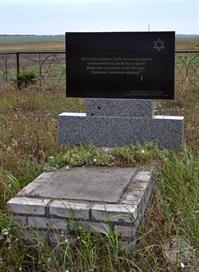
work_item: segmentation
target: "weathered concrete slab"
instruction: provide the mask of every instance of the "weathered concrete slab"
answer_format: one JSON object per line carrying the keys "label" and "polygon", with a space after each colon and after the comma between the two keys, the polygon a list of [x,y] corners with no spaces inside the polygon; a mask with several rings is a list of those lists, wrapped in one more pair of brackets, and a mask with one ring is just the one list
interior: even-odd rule
{"label": "weathered concrete slab", "polygon": [[48,199],[37,199],[29,197],[23,197],[17,198],[19,197],[14,197],[7,203],[9,203],[9,207],[12,212],[15,213],[24,214],[33,213],[37,215],[44,215],[46,212],[46,207],[49,201]]}
{"label": "weathered concrete slab", "polygon": [[[99,167],[77,167],[67,170],[63,170],[55,173],[45,180],[40,181],[40,178],[38,178],[38,183],[36,179],[31,185],[31,190],[29,193],[29,197],[33,196],[45,198],[60,199],[64,199],[96,201],[111,202],[115,202],[119,200],[123,192],[125,187],[129,184],[131,177],[136,173],[136,168],[121,168]],[[24,191],[27,195],[26,187],[20,193],[22,196]]]}

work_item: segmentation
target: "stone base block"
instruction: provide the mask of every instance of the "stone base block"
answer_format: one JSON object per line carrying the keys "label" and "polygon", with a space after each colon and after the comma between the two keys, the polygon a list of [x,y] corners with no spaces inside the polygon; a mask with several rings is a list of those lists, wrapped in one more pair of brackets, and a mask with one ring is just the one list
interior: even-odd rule
{"label": "stone base block", "polygon": [[[14,222],[19,228],[23,239],[31,241],[40,237],[51,244],[61,243],[65,241],[77,239],[77,234],[82,228],[93,233],[99,233],[106,236],[112,230],[117,234],[121,247],[126,246],[127,250],[132,249],[136,242],[136,230],[137,226],[142,220],[154,188],[154,180],[150,171],[141,171],[136,168],[81,167],[77,167],[69,170],[63,169],[57,172],[44,173],[27,186],[8,202],[8,206]],[[96,189],[99,188],[101,183],[103,190],[108,192],[105,197]]]}
{"label": "stone base block", "polygon": [[95,98],[87,98],[86,101],[87,107],[87,111],[86,111],[88,116],[105,116],[126,117],[149,117],[151,118],[153,114],[154,105],[154,101],[150,100],[138,99],[115,99]]}
{"label": "stone base block", "polygon": [[107,147],[120,146],[146,142],[153,142],[164,148],[175,149],[180,149],[183,147],[184,129],[184,117],[168,116],[154,116],[151,118],[129,117],[103,116],[90,116],[85,113],[66,113],[68,112],[59,114],[59,140],[61,144],[84,144],[95,143],[99,146]]}

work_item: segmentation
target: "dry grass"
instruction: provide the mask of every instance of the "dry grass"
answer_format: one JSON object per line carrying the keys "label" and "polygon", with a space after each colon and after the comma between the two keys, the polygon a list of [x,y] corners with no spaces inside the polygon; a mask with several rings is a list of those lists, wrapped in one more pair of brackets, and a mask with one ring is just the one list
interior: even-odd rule
{"label": "dry grass", "polygon": [[[17,41],[4,42],[6,43],[2,42],[0,44],[0,52],[12,52],[31,51],[63,51],[65,50],[65,46],[64,41],[50,41],[50,37],[48,41],[25,41],[25,40],[21,42],[20,41],[16,42]],[[199,50],[199,42],[198,40],[194,41],[190,40],[176,40],[176,49],[179,50]]]}
{"label": "dry grass", "polygon": [[12,52],[31,51],[35,51],[33,52],[42,51],[64,51],[65,49],[65,47],[64,42],[55,41],[51,42],[52,41],[46,42],[34,41],[36,42],[30,41],[32,42],[18,42],[2,43],[0,45],[0,52]]}
{"label": "dry grass", "polygon": [[191,41],[193,40],[188,41],[190,40],[177,40],[176,43],[176,49],[179,50],[199,50],[199,40]]}
{"label": "dry grass", "polygon": [[[95,146],[62,146],[57,143],[57,113],[64,111],[83,111],[85,107],[83,100],[65,98],[65,92],[44,90],[40,90],[36,87],[21,90],[7,89],[0,90],[0,185],[0,272],[30,271],[35,272],[64,272],[68,270],[72,272],[121,272],[125,271],[146,272],[162,271],[167,272],[182,271],[178,264],[170,263],[164,256],[163,246],[168,238],[175,235],[188,239],[193,250],[189,265],[184,271],[197,272],[198,266],[198,256],[199,226],[198,207],[199,193],[198,186],[199,174],[198,167],[199,159],[198,155],[199,149],[199,91],[193,91],[188,85],[186,89],[177,88],[177,99],[173,102],[162,102],[158,104],[158,112],[168,114],[185,114],[185,129],[188,146],[192,149],[191,153],[186,151],[174,154],[164,150],[160,150],[152,145],[115,148],[112,153],[108,154]],[[85,164],[131,166],[138,164],[156,163],[160,171],[157,178],[159,184],[153,204],[147,212],[145,223],[139,230],[139,237],[135,255],[118,249],[117,244],[117,237],[112,233],[105,237],[98,235],[91,235],[82,230],[79,234],[79,241],[76,245],[62,244],[53,250],[45,242],[38,239],[31,245],[24,244],[13,227],[6,209],[6,201],[26,184],[43,171],[58,167],[64,163],[73,166]]]}
{"label": "dry grass", "polygon": [[30,88],[21,90],[9,89],[0,90],[0,94],[1,98],[0,103],[0,124],[1,128],[0,135],[0,172],[2,173],[6,172],[20,180],[21,186],[30,181],[40,172],[42,171],[42,167],[47,162],[49,157],[61,152],[65,147],[58,144],[57,133],[57,113],[64,111],[81,111],[84,107],[84,101],[76,99],[69,99],[68,103],[66,101],[64,92],[54,92],[46,90],[41,91],[37,89],[37,87]]}
{"label": "dry grass", "polygon": [[199,90],[191,88],[193,87],[189,84],[187,84],[186,87],[183,85],[176,86],[176,92],[175,97],[176,97],[174,101],[165,101],[159,102],[157,106],[158,110],[159,113],[167,115],[180,115],[185,117],[185,134],[186,144],[193,150],[198,150],[199,144]]}

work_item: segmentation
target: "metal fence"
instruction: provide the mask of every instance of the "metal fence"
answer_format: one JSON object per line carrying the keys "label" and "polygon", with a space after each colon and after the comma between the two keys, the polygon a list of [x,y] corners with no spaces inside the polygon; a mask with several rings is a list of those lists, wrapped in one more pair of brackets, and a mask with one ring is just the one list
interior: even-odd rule
{"label": "metal fence", "polygon": [[[2,86],[16,84],[16,80],[17,76],[21,71],[26,70],[33,71],[37,76],[38,82],[41,88],[47,88],[49,89],[54,88],[61,89],[65,88],[66,73],[65,70],[65,52],[19,52],[17,53],[0,53],[0,87]],[[195,89],[199,89],[199,51],[176,51],[175,58],[175,68],[176,72],[175,74],[176,84],[183,86],[190,86]]]}
{"label": "metal fence", "polygon": [[39,83],[42,88],[57,88],[62,89],[65,85],[65,52],[19,52],[17,53],[0,53],[0,86],[16,84],[17,73],[18,74],[23,71],[33,71],[37,77]]}

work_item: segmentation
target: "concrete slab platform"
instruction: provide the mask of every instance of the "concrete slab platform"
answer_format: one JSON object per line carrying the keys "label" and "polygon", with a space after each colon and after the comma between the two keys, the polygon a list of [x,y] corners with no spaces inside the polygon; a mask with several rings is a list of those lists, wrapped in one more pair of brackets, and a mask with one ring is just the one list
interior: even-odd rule
{"label": "concrete slab platform", "polygon": [[76,228],[80,226],[91,232],[104,234],[104,232],[110,228],[117,233],[120,240],[128,245],[134,245],[136,241],[136,231],[137,225],[141,223],[143,219],[145,210],[151,198],[155,183],[151,171],[142,171],[137,168],[85,167],[76,167],[69,170],[65,168],[55,172],[50,172],[44,173],[39,176],[22,190],[8,202],[8,206],[13,219],[20,227],[20,233],[23,233],[23,228],[31,233],[38,229],[49,243],[53,243],[53,233],[57,233],[58,238],[60,233],[64,232],[67,237],[74,237]]}
{"label": "concrete slab platform", "polygon": [[36,184],[29,193],[30,198],[35,196],[43,198],[62,199],[79,200],[94,201],[111,202],[115,202],[119,200],[125,188],[129,184],[131,177],[136,173],[136,168],[121,168],[99,167],[77,167],[67,170],[62,170],[58,172],[53,173],[50,178]]}

